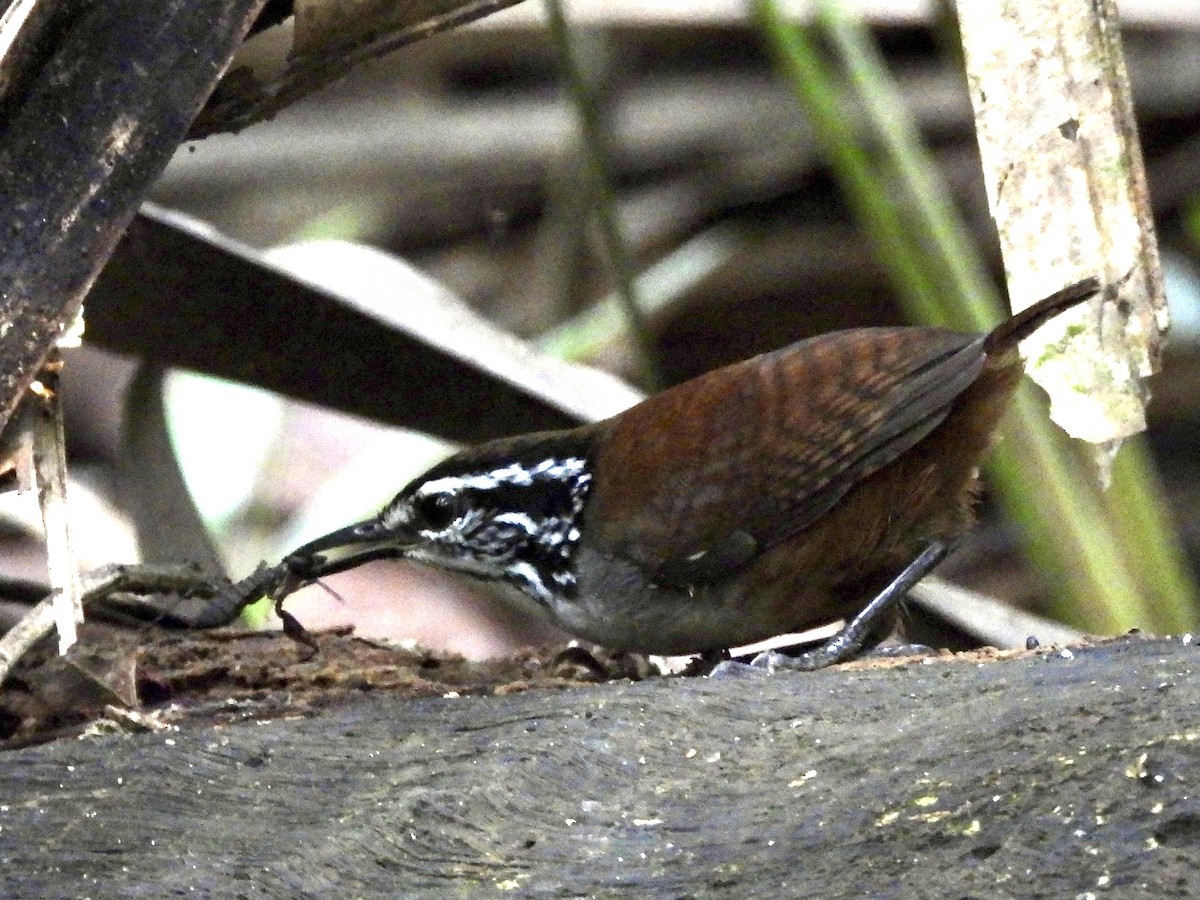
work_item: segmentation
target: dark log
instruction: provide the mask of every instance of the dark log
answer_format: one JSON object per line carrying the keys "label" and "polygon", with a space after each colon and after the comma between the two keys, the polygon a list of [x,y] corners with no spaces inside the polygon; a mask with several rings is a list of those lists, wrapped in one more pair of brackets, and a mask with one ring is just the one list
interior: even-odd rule
{"label": "dark log", "polygon": [[70,326],[83,298],[154,179],[160,174],[264,0],[177,0],[149,5],[139,0],[108,0],[90,5],[65,28],[53,53],[17,106],[8,110],[0,132],[0,232],[5,240],[0,258],[0,305],[5,325],[0,332],[0,428],[7,420],[61,334]]}
{"label": "dark log", "polygon": [[1132,637],[1101,645],[995,660],[978,657],[881,667],[869,664],[818,673],[656,679],[556,692],[410,700],[375,691],[300,719],[249,707],[242,723],[217,728],[195,719],[172,732],[63,741],[6,754],[7,781],[0,811],[0,885],[4,896],[523,897],[966,897],[1181,896],[1200,888],[1200,701],[1194,642]]}
{"label": "dark log", "polygon": [[[517,3],[522,0],[410,0],[406,3],[348,4],[340,8],[333,4],[309,6],[307,13],[310,23],[306,31],[307,46],[292,46],[282,73],[261,83],[250,67],[236,67],[195,121],[191,137],[201,137],[224,131],[235,131],[270,118],[295,101],[342,77],[356,67],[414,42],[482,18]],[[269,10],[276,19],[281,10]]]}
{"label": "dark log", "polygon": [[277,391],[292,397],[465,443],[505,434],[566,427],[614,413],[636,402],[640,395],[613,376],[548,357],[475,315],[446,290],[396,259],[380,277],[386,287],[374,293],[354,284],[339,293],[313,286],[250,248],[190,219],[146,204],[89,296],[88,338],[98,347],[139,356],[161,367],[185,367]]}

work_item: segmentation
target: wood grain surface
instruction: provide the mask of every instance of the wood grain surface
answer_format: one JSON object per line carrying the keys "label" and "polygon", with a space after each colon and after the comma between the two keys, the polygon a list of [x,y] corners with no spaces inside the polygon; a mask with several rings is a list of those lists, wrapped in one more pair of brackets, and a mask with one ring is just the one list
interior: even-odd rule
{"label": "wood grain surface", "polygon": [[402,700],[379,690],[306,717],[268,719],[245,707],[243,722],[214,728],[199,717],[169,733],[70,739],[5,755],[7,777],[0,809],[0,891],[4,896],[391,897],[1071,897],[1094,891],[1125,897],[1175,896],[1200,887],[1200,719],[1194,642],[1133,637],[1095,646],[997,659],[976,656],[884,667],[876,663],[818,673],[656,679],[562,691]]}

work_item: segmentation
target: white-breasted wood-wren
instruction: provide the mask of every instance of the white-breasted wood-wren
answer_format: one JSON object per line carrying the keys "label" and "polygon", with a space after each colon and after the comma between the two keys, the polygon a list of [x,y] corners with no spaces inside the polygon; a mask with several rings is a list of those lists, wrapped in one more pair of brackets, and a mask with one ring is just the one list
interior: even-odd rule
{"label": "white-breasted wood-wren", "polygon": [[1057,292],[982,335],[924,327],[860,328],[821,335],[694,378],[603,421],[571,429],[496,440],[456,453],[409,484],[375,517],[331,533],[296,550],[288,561],[301,582],[382,557],[400,557],[456,574],[572,633],[610,648],[669,654],[720,650],[845,619],[850,624],[804,666],[813,669],[855,652],[880,615],[935,566],[972,521],[980,463],[1022,372],[1016,344],[1050,318],[1099,292],[1098,281],[1089,279]]}

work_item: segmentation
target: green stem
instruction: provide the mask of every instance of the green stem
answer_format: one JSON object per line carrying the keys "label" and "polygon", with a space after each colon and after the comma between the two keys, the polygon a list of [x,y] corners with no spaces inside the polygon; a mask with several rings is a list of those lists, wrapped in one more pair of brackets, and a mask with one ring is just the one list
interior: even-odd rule
{"label": "green stem", "polygon": [[593,214],[626,321],[635,342],[640,381],[645,389],[652,390],[663,386],[653,336],[637,291],[635,266],[618,219],[612,162],[607,133],[603,123],[600,104],[584,74],[574,47],[560,0],[545,0],[549,31],[579,123],[582,149],[593,201]]}
{"label": "green stem", "polygon": [[817,141],[821,145],[853,212],[887,266],[898,291],[910,299],[926,320],[936,314],[938,289],[930,268],[912,249],[905,225],[887,187],[877,172],[869,155],[857,139],[853,125],[848,121],[832,73],[828,70],[805,30],[787,23],[771,0],[753,0],[752,5],[759,28],[766,35],[786,81],[807,113]]}
{"label": "green stem", "polygon": [[1115,460],[1112,475],[1112,484],[1105,498],[1110,515],[1120,534],[1120,542],[1140,570],[1152,616],[1152,629],[1161,632],[1180,632],[1196,626],[1200,619],[1196,585],[1190,576],[1186,555],[1177,537],[1177,527],[1170,514],[1164,491],[1144,439],[1139,435],[1126,440]]}
{"label": "green stem", "polygon": [[998,294],[955,206],[943,178],[926,151],[906,103],[861,21],[850,15],[836,2],[817,0],[817,16],[842,63],[866,117],[865,131],[881,141],[884,159],[894,170],[904,195],[914,208],[913,224],[928,238],[925,252],[932,256],[941,273],[942,290],[936,317],[926,321],[966,330],[982,331],[990,328],[1004,313]]}

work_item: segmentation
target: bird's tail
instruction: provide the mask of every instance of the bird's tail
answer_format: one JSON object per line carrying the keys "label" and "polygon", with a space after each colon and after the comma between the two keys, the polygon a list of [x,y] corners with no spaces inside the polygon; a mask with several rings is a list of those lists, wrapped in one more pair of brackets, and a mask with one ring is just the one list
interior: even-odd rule
{"label": "bird's tail", "polygon": [[988,354],[1003,353],[1034,332],[1046,322],[1064,311],[1090,298],[1100,291],[1099,278],[1089,277],[1066,287],[1022,310],[997,326],[988,335],[983,346]]}

